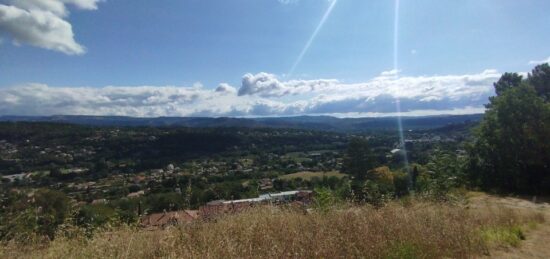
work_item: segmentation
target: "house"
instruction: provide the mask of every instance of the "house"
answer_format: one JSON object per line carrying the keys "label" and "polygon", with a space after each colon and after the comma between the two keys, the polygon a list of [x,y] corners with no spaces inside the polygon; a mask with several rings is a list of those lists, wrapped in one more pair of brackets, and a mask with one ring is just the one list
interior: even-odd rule
{"label": "house", "polygon": [[271,189],[273,188],[273,183],[271,179],[267,178],[263,178],[258,181],[260,189],[262,190]]}
{"label": "house", "polygon": [[159,213],[155,213],[142,217],[140,221],[140,226],[148,228],[162,228],[170,226],[182,224],[191,222],[194,220],[198,219],[198,211],[194,210],[182,210],[178,211],[166,212]]}
{"label": "house", "polygon": [[108,201],[107,200],[103,198],[104,199],[96,199],[91,202],[91,204],[95,205],[100,204],[107,204]]}
{"label": "house", "polygon": [[206,219],[210,219],[215,217],[219,215],[233,213],[241,212],[247,209],[252,207],[254,204],[253,199],[242,199],[244,200],[226,201],[220,200],[209,202],[206,205],[199,208],[199,214],[201,218]]}
{"label": "house", "polygon": [[126,196],[129,198],[136,198],[141,196],[145,194],[146,193],[142,190],[139,191],[130,193]]}
{"label": "house", "polygon": [[311,203],[313,192],[308,190],[301,190],[297,191],[289,191],[276,193],[262,194],[258,198],[254,198],[235,200],[219,200],[208,202],[206,205],[199,208],[199,214],[202,218],[209,219],[221,214],[234,213],[241,212],[258,204],[277,204],[297,202],[306,205]]}

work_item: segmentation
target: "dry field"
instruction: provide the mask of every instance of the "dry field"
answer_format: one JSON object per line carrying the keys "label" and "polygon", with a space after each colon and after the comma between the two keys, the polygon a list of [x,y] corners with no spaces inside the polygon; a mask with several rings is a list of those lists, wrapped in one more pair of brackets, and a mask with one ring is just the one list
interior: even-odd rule
{"label": "dry field", "polygon": [[70,230],[47,245],[28,245],[6,244],[0,248],[0,258],[209,258],[352,258],[356,257],[379,258],[455,258],[482,257],[501,250],[521,246],[521,241],[544,222],[544,214],[535,210],[519,210],[494,203],[483,201],[474,197],[472,202],[460,204],[450,204],[419,201],[394,202],[380,209],[375,209],[368,206],[342,206],[325,213],[305,213],[301,210],[280,208],[259,208],[243,213],[224,217],[215,221],[197,222],[184,226],[154,231],[146,231],[130,227],[96,233],[91,239]]}

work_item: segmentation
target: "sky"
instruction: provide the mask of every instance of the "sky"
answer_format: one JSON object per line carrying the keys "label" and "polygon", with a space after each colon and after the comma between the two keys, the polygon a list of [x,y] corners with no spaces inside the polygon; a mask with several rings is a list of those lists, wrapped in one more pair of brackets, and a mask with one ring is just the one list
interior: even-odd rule
{"label": "sky", "polygon": [[368,0],[89,0],[0,0],[0,115],[118,115],[144,117],[173,116],[265,116],[332,115],[342,117],[397,115],[395,101],[400,100],[400,115],[466,114],[483,112],[489,96],[494,94],[492,84],[504,72],[528,73],[536,64],[550,62],[550,1],[542,0]]}

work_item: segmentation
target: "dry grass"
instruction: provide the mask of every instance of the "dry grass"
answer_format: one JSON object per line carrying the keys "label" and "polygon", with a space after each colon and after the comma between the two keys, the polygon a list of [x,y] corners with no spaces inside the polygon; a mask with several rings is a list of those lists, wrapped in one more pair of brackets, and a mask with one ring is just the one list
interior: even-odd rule
{"label": "dry grass", "polygon": [[491,246],[504,244],[499,243],[499,238],[488,240],[486,236],[495,234],[483,230],[514,228],[543,221],[543,216],[535,212],[520,212],[500,207],[488,207],[468,209],[463,206],[414,201],[405,205],[396,202],[377,210],[367,206],[334,209],[325,214],[317,213],[305,214],[301,211],[277,208],[257,208],[241,214],[224,217],[214,222],[199,222],[166,230],[150,231],[128,228],[119,229],[115,231],[98,233],[91,240],[79,235],[73,238],[61,236],[45,247],[22,247],[15,244],[8,244],[0,249],[0,258],[150,258],[158,257],[169,258],[352,258],[464,258],[486,253]]}

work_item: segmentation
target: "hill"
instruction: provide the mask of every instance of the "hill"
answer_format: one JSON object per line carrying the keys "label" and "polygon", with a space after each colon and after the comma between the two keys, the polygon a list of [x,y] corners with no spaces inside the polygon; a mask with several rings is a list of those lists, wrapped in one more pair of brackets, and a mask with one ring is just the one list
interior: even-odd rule
{"label": "hill", "polygon": [[[166,117],[144,118],[117,116],[87,116],[57,115],[55,116],[0,116],[0,121],[53,122],[97,126],[178,126],[207,128],[214,127],[235,127],[258,128],[284,128],[307,129],[348,132],[354,132],[378,130],[392,130],[397,128],[397,117],[363,118],[339,118],[328,116],[307,116],[285,117],[245,118],[221,117],[216,118],[204,117]],[[472,122],[477,122],[482,119],[483,114],[473,114],[470,115],[434,116],[412,117],[402,117],[402,123],[404,130],[419,129],[430,129],[442,127],[454,124],[460,124]]]}

